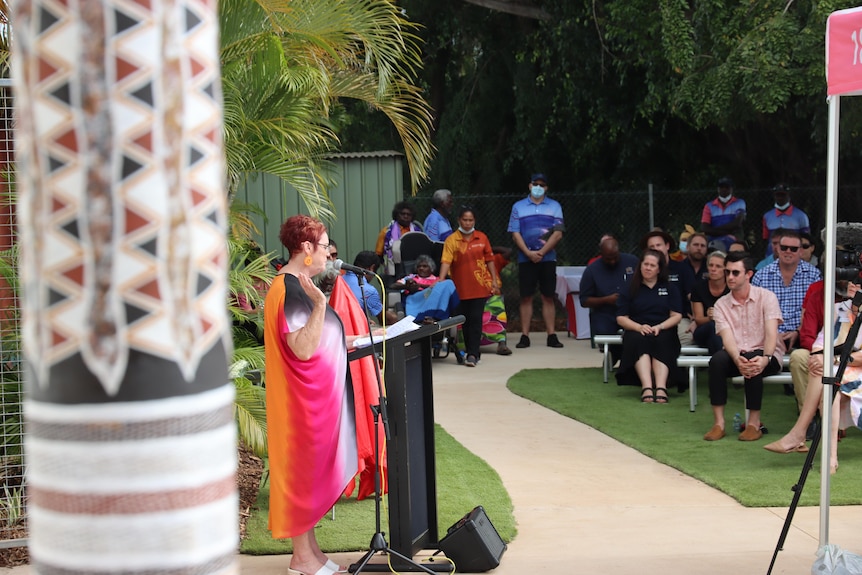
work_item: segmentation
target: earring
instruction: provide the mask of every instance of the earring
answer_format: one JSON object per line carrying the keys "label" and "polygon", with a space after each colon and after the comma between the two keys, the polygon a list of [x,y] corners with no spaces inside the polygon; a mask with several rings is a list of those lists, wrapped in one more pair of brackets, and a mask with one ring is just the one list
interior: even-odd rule
{"label": "earring", "polygon": [[304,262],[305,266],[310,266],[312,263],[312,259],[310,255],[306,255]]}

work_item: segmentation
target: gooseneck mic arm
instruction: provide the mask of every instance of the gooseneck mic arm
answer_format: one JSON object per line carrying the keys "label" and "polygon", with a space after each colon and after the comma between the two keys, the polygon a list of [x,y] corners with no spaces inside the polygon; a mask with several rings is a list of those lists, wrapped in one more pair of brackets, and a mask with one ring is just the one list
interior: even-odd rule
{"label": "gooseneck mic arm", "polygon": [[346,263],[340,259],[336,259],[333,263],[334,269],[339,270],[343,270],[352,272],[358,275],[376,275],[373,271],[363,268]]}

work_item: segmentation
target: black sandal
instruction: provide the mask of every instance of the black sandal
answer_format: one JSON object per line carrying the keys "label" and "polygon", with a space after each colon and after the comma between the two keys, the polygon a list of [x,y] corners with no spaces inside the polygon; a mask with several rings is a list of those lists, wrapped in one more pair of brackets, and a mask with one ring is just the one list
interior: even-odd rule
{"label": "black sandal", "polygon": [[[666,404],[670,401],[667,393],[667,388],[663,387],[656,387],[654,395],[654,403]],[[665,394],[663,395],[658,395],[659,390]]]}
{"label": "black sandal", "polygon": [[641,402],[646,403],[655,403],[655,396],[652,388],[643,388],[641,396]]}

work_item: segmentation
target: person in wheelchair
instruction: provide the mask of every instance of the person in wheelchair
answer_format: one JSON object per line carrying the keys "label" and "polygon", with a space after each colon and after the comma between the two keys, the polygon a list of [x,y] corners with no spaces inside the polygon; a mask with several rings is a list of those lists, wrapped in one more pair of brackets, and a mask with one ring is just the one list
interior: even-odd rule
{"label": "person in wheelchair", "polygon": [[452,279],[440,281],[434,273],[437,265],[429,255],[420,255],[416,260],[414,273],[408,274],[389,287],[402,291],[405,313],[414,317],[417,323],[430,323],[450,317],[460,301]]}

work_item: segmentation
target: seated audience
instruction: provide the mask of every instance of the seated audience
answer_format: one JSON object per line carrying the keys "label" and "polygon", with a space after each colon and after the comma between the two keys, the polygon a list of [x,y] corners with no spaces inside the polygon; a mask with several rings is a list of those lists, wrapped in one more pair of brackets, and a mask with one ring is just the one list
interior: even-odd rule
{"label": "seated audience", "polygon": [[392,211],[392,221],[380,231],[377,241],[375,251],[379,257],[383,258],[383,273],[388,276],[392,276],[396,273],[395,264],[400,262],[400,254],[398,250],[401,236],[412,231],[423,231],[422,225],[415,221],[415,210],[412,204],[406,201],[397,202]]}
{"label": "seated audience", "polygon": [[694,232],[689,237],[687,241],[686,252],[686,256],[682,261],[682,266],[690,270],[690,278],[693,278],[694,282],[692,286],[699,281],[707,279],[708,272],[706,264],[706,258],[708,250],[708,243],[705,235],[699,232]]}
{"label": "seated audience", "polygon": [[[603,236],[599,246],[599,259],[586,267],[582,276],[580,284],[579,300],[582,306],[589,309],[591,334],[598,335],[615,333],[620,329],[617,320],[617,300],[622,290],[627,289],[630,279],[638,268],[639,262],[634,255],[620,252],[618,240],[612,236]],[[614,365],[620,359],[622,352],[622,345],[613,345],[608,348]]]}
{"label": "seated audience", "polygon": [[404,310],[406,314],[414,317],[417,323],[445,319],[452,315],[459,302],[454,283],[450,280],[438,281],[438,277],[434,274],[437,265],[429,255],[420,255],[416,260],[415,268],[416,272],[408,275],[391,285],[390,288],[401,290],[406,296],[404,300]]}
{"label": "seated audience", "polygon": [[[778,453],[804,452],[808,450],[804,442],[813,438],[814,429],[813,420],[820,407],[822,395],[823,357],[822,353],[824,338],[823,324],[824,282],[820,281],[813,283],[806,297],[807,302],[803,316],[803,328],[800,332],[800,343],[804,346],[808,343],[809,350],[802,347],[793,351],[791,355],[791,369],[799,410],[799,416],[795,424],[787,434],[777,441],[766,445],[765,449]],[[850,309],[850,301],[859,289],[858,285],[851,282],[841,296],[836,293],[835,314],[835,326],[837,334],[833,344],[837,346],[843,344],[851,324],[854,311]],[[816,336],[809,344],[807,341],[809,332],[806,328],[819,321],[820,327]],[[853,381],[847,377],[851,363],[845,371],[842,383]],[[840,354],[836,352],[834,358],[838,361]],[[861,360],[856,368],[862,365]]]}
{"label": "seated audience", "polygon": [[694,341],[697,345],[707,348],[711,355],[722,348],[721,338],[716,334],[713,316],[715,303],[721,297],[729,292],[725,279],[724,268],[726,254],[720,251],[713,251],[707,258],[708,279],[695,284],[691,294],[691,299],[694,321],[697,326],[694,332]]}
{"label": "seated audience", "polygon": [[673,247],[674,240],[668,233],[657,228],[652,230],[642,238],[640,247],[642,251],[652,249],[661,252],[665,258],[668,281],[676,287],[682,300],[682,317],[677,326],[678,339],[681,345],[690,345],[693,341],[693,334],[694,326],[691,321],[690,291],[694,283],[694,277],[691,267],[684,266],[682,262],[673,261],[669,258],[669,254]]}
{"label": "seated audience", "polygon": [[676,327],[682,316],[682,306],[681,297],[675,285],[667,280],[667,260],[661,252],[649,248],[643,255],[628,289],[624,289],[618,299],[617,323],[624,329],[622,358],[616,377],[619,385],[636,384],[639,380],[641,387],[641,401],[647,403],[668,403],[667,383],[670,370],[675,364],[680,348]]}
{"label": "seated audience", "polygon": [[770,239],[771,251],[766,257],[758,262],[755,268],[756,272],[779,259],[779,245],[781,237],[784,235],[785,229],[778,229],[773,231]]}
{"label": "seated audience", "polygon": [[802,260],[807,262],[814,266],[818,266],[819,262],[819,257],[815,255],[816,245],[814,237],[809,233],[801,233],[802,243]]}
{"label": "seated audience", "polygon": [[779,260],[756,272],[751,281],[753,285],[765,288],[776,294],[781,310],[783,321],[779,327],[779,337],[784,343],[784,348],[789,350],[795,347],[801,322],[803,300],[810,285],[821,278],[820,270],[801,260],[801,239],[798,232],[785,229],[779,240]]}
{"label": "seated audience", "polygon": [[703,436],[708,442],[722,439],[726,434],[724,411],[727,400],[727,378],[740,375],[744,376],[744,392],[749,415],[745,428],[738,438],[742,441],[755,441],[762,437],[760,418],[763,392],[763,377],[781,372],[784,349],[783,342],[778,336],[778,326],[782,320],[778,299],[771,291],[751,284],[751,278],[754,274],[753,261],[747,252],[731,252],[725,259],[725,276],[730,293],[718,299],[714,307],[715,328],[723,343],[723,349],[713,354],[709,363],[709,388],[714,420],[713,427]]}
{"label": "seated audience", "polygon": [[[383,304],[378,290],[369,283],[360,289],[360,279],[353,271],[344,271],[343,278],[366,313],[372,318],[379,322],[382,320]],[[380,264],[380,259],[375,252],[367,251],[360,251],[354,259],[353,265],[375,272]],[[386,324],[397,322],[397,317],[391,310],[386,310]],[[363,288],[365,297],[363,302]]]}
{"label": "seated audience", "polygon": [[728,249],[728,253],[733,251],[746,252],[748,251],[746,243],[742,241],[735,241],[730,244]]}

